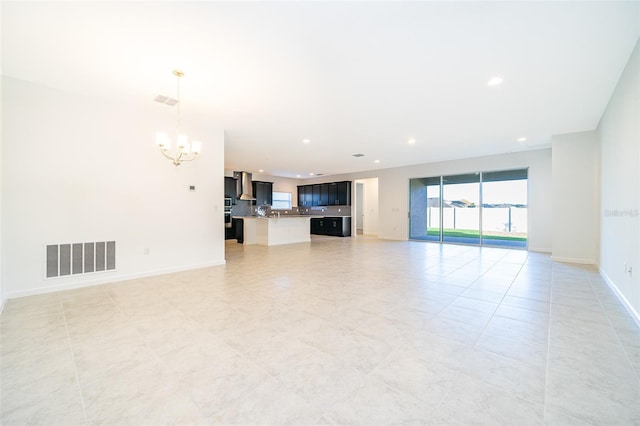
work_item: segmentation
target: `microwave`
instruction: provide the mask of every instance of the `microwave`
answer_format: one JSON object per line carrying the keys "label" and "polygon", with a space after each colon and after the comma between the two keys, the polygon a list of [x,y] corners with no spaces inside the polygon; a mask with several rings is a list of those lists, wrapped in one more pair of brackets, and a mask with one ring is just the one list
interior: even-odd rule
{"label": "microwave", "polygon": [[232,199],[230,198],[225,198],[224,201],[224,207],[227,208],[231,208],[232,206]]}

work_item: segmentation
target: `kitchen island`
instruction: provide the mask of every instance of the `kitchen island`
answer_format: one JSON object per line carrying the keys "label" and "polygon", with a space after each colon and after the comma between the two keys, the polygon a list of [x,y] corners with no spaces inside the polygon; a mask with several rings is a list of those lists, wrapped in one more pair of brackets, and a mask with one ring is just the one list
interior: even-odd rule
{"label": "kitchen island", "polygon": [[310,242],[310,216],[282,215],[280,217],[276,216],[269,217],[253,216],[248,216],[242,217],[244,223],[243,240],[243,244],[248,245],[261,245],[268,246],[306,242]]}

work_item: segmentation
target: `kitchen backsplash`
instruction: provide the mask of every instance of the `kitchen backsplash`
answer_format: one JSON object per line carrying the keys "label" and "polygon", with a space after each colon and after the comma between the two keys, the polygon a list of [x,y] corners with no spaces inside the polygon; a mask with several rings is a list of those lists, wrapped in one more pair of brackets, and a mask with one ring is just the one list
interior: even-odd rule
{"label": "kitchen backsplash", "polygon": [[232,216],[250,216],[255,214],[255,206],[253,206],[251,201],[247,200],[237,200],[237,204],[232,206],[231,212]]}
{"label": "kitchen backsplash", "polygon": [[[268,215],[272,212],[278,212],[282,215],[298,215],[321,216],[351,216],[351,206],[318,206],[314,207],[293,207],[289,209],[274,209],[269,207],[266,214]],[[232,207],[232,216],[249,216],[256,215],[257,206],[252,205],[251,201],[243,200],[237,200],[237,204]]]}
{"label": "kitchen backsplash", "polygon": [[[351,216],[351,206],[317,206],[313,207],[294,207],[298,214],[328,216]],[[284,210],[280,210],[281,212]]]}

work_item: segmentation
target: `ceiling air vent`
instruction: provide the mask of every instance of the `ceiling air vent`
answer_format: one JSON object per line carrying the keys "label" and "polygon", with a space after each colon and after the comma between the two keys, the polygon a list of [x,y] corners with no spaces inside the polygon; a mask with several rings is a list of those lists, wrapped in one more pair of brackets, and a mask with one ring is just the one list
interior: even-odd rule
{"label": "ceiling air vent", "polygon": [[357,153],[355,154],[351,155],[354,157],[362,157],[365,155],[361,153]]}
{"label": "ceiling air vent", "polygon": [[174,106],[176,105],[178,101],[176,99],[168,97],[168,96],[161,95],[157,95],[154,99],[154,101],[165,104],[170,106]]}

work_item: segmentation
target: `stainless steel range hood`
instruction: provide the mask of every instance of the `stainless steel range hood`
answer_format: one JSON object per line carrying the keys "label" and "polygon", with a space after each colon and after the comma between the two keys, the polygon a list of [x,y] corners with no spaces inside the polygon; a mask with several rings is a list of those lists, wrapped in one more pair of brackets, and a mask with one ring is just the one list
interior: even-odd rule
{"label": "stainless steel range hood", "polygon": [[253,195],[252,186],[252,174],[244,171],[240,172],[235,171],[233,175],[236,180],[238,199],[241,200],[257,200]]}

